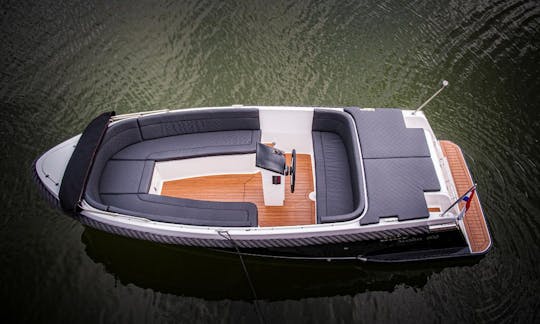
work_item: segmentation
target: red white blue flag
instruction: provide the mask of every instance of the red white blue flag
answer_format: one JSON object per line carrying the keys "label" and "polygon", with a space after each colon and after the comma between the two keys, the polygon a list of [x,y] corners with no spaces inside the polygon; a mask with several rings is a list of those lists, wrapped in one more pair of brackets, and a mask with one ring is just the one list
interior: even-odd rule
{"label": "red white blue flag", "polygon": [[472,200],[474,196],[476,188],[476,186],[473,186],[462,198],[462,200],[466,202],[465,208],[465,212],[468,211],[469,208]]}
{"label": "red white blue flag", "polygon": [[476,189],[476,184],[474,184],[466,193],[461,196],[442,213],[441,216],[443,216],[455,206],[459,203],[463,201],[467,202],[466,203],[465,208],[461,209],[457,217],[457,220],[461,220],[464,216],[470,207],[472,200],[473,200]]}

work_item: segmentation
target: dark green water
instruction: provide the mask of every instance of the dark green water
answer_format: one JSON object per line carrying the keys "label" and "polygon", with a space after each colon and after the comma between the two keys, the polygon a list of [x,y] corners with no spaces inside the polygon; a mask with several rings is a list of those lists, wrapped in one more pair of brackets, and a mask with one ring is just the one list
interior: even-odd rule
{"label": "dark green water", "polygon": [[0,235],[0,311],[3,319],[20,322],[252,322],[258,321],[238,259],[195,249],[175,248],[125,239],[87,229],[42,201],[30,178],[31,161],[48,148],[80,132],[89,121],[100,112],[112,110],[122,113],[153,109],[241,104],[280,105],[308,105],[415,108],[437,88],[437,83],[445,77],[452,85],[425,110],[437,136],[461,144],[476,180],[495,244],[487,256],[475,264],[435,263],[413,267],[379,268],[356,264],[342,265],[247,262],[261,300],[259,304],[267,322],[524,322],[540,322],[539,276],[540,236],[540,106],[540,7],[536,1],[434,1],[401,3],[385,1],[298,1],[282,2],[260,1],[122,2],[3,1],[0,7],[1,23],[0,78],[1,198]]}

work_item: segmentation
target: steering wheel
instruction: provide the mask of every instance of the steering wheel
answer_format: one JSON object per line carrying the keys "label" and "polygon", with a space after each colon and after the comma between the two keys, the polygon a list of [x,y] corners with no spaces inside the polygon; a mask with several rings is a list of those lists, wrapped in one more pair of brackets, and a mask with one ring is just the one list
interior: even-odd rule
{"label": "steering wheel", "polygon": [[291,193],[294,193],[295,188],[295,184],[296,166],[296,151],[294,148],[292,151],[291,165],[289,173],[290,173],[291,179],[290,188],[291,186]]}

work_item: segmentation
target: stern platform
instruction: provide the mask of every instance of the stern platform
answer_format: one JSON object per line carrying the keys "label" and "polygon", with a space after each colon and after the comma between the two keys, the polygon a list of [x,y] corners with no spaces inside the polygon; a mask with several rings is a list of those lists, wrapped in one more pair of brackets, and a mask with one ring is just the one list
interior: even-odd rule
{"label": "stern platform", "polygon": [[[482,208],[477,193],[473,197],[469,210],[464,217],[463,222],[471,249],[471,253],[476,254],[481,254],[487,252],[491,244],[491,239]],[[456,188],[458,196],[465,194],[473,185],[473,181],[461,150],[454,142],[440,140],[440,144],[444,154],[448,162]],[[461,202],[460,208],[464,207],[465,203]]]}

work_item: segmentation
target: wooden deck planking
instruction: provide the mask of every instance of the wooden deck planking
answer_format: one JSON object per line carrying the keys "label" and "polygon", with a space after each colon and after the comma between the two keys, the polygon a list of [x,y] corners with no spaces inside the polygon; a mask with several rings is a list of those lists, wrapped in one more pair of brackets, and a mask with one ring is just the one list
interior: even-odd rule
{"label": "wooden deck planking", "polygon": [[[483,252],[489,247],[490,241],[489,233],[483,212],[477,195],[475,193],[469,209],[464,218],[464,223],[473,253]],[[466,193],[473,185],[469,171],[459,146],[449,141],[440,141],[441,147],[448,162],[457,191],[460,196]],[[463,208],[466,203],[462,202],[459,207]]]}
{"label": "wooden deck planking", "polygon": [[[252,202],[256,204],[258,211],[258,222],[261,227],[276,226],[307,225],[316,223],[315,214],[315,203],[307,197],[314,189],[311,158],[309,154],[297,154],[297,168],[295,188],[295,193],[290,193],[290,176],[285,177],[285,199],[284,206],[265,206],[264,203],[261,173],[249,174],[220,175],[191,178],[164,182],[161,194],[166,196],[213,201],[238,202]],[[290,164],[291,154],[286,154],[287,163]]]}

